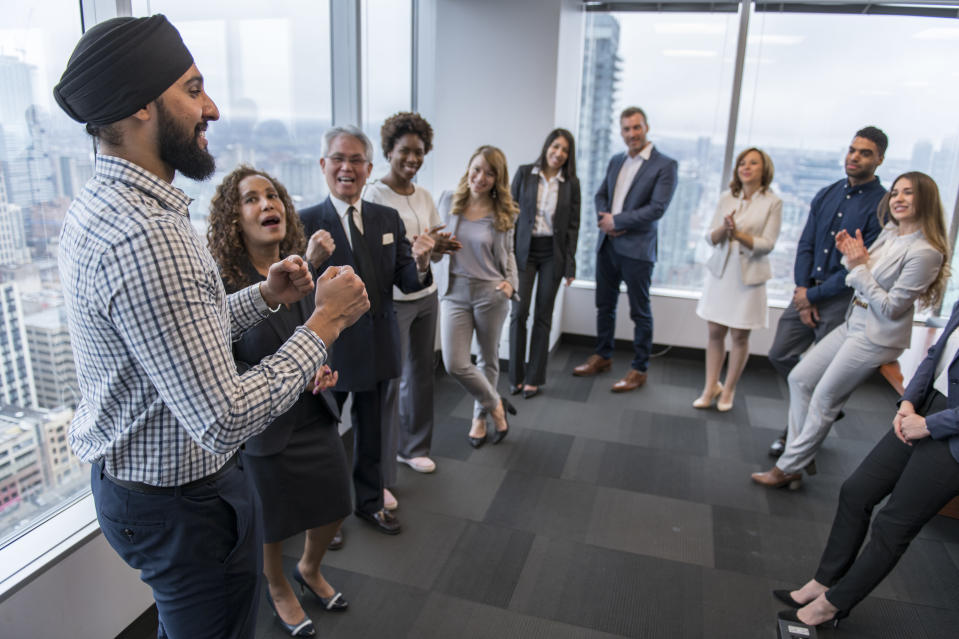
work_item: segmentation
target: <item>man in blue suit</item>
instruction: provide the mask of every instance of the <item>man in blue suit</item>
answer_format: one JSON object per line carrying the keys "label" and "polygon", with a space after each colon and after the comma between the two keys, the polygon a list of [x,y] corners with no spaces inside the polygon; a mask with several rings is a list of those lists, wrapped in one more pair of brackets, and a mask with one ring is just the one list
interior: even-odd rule
{"label": "man in blue suit", "polygon": [[412,247],[406,237],[405,227],[395,209],[360,200],[361,193],[371,171],[372,143],[360,129],[352,126],[330,128],[324,135],[324,154],[320,160],[331,195],[319,205],[303,210],[300,214],[309,241],[307,258],[319,272],[332,265],[351,265],[365,283],[370,302],[370,310],[340,335],[330,354],[329,364],[338,374],[338,381],[332,392],[341,410],[349,394],[353,393],[351,414],[354,431],[353,479],[355,492],[355,514],[386,534],[397,534],[401,528],[395,516],[384,508],[381,463],[385,400],[388,381],[400,375],[399,331],[393,307],[392,290],[394,284],[406,294],[421,289],[432,283],[429,260],[434,240],[427,234],[417,237]]}
{"label": "man in blue suit", "polygon": [[657,254],[658,221],[667,209],[677,186],[677,162],[656,150],[647,139],[649,128],[644,111],[637,107],[628,107],[620,114],[621,133],[628,150],[613,156],[608,166],[606,176],[595,197],[599,228],[596,271],[597,341],[595,352],[585,363],[575,368],[573,374],[579,376],[593,375],[611,368],[611,356],[614,344],[615,321],[620,282],[625,281],[634,328],[634,358],[626,375],[612,386],[612,392],[624,392],[636,389],[645,383],[652,342],[653,322],[649,292],[652,273]]}

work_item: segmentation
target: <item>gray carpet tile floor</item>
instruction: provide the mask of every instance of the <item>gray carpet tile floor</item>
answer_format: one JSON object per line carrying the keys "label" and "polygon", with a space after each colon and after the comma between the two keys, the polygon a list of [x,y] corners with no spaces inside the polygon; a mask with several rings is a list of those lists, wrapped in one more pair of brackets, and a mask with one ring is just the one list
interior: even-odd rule
{"label": "gray carpet tile floor", "polygon": [[[519,411],[503,444],[473,450],[465,440],[473,403],[455,382],[440,371],[436,378],[436,427],[432,452],[438,471],[426,476],[401,466],[396,490],[403,533],[388,538],[352,516],[345,523],[346,547],[326,555],[324,574],[351,602],[346,614],[327,613],[308,597],[301,598],[321,637],[560,638],[642,637],[647,638],[775,638],[775,613],[783,607],[769,594],[772,588],[796,586],[812,576],[827,536],[841,482],[890,425],[897,396],[878,375],[854,393],[818,457],[819,474],[805,481],[800,491],[770,490],[752,484],[748,473],[771,466],[765,449],[785,424],[787,387],[762,358],[751,359],[730,413],[690,407],[702,385],[702,355],[688,351],[666,353],[652,361],[647,386],[629,394],[611,394],[608,387],[628,368],[628,351],[615,353],[613,371],[590,378],[574,378],[569,371],[591,353],[586,346],[563,344],[551,355],[547,385],[538,397],[514,401]],[[893,572],[838,630],[820,630],[820,637],[933,639],[959,635],[959,521],[938,517],[925,528]],[[259,609],[258,636],[285,636],[264,602]],[[300,535],[285,542],[284,552],[291,571],[304,539]]]}

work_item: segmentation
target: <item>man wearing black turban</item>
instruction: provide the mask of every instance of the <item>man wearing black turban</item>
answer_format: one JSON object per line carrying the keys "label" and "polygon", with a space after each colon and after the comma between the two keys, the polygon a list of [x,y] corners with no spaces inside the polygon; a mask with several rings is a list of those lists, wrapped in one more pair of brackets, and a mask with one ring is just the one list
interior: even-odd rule
{"label": "man wearing black turban", "polygon": [[[315,287],[304,261],[295,255],[271,266],[266,281],[226,297],[215,262],[189,221],[189,198],[171,183],[177,171],[197,180],[210,176],[215,166],[204,135],[209,121],[218,119],[217,107],[204,90],[203,79],[176,29],[161,15],[144,18],[116,18],[97,25],[82,35],[54,92],[57,103],[97,139],[96,172],[69,208],[60,235],[59,265],[82,398],[70,429],[70,443],[78,457],[92,464],[91,485],[101,529],[114,550],[152,587],[159,614],[159,638],[253,638],[262,567],[262,524],[255,490],[237,461],[236,450],[291,406],[326,359],[326,348],[369,307],[362,283],[349,268],[328,271],[316,283],[316,311],[272,357],[238,376],[230,341],[283,304],[295,303]],[[308,636],[314,629],[304,622],[298,636]]]}

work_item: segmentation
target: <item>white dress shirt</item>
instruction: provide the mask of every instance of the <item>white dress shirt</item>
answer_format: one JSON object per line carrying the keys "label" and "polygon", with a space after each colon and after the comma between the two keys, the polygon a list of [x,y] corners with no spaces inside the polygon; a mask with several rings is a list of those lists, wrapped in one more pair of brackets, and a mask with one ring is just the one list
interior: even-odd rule
{"label": "white dress shirt", "polygon": [[545,237],[553,235],[553,221],[558,199],[559,183],[566,181],[560,170],[551,178],[547,178],[538,166],[534,166],[531,172],[539,176],[537,196],[537,209],[532,230],[532,237]]}
{"label": "white dress shirt", "polygon": [[935,390],[939,391],[942,395],[948,397],[948,372],[949,366],[959,351],[959,330],[953,330],[948,339],[936,367],[936,375],[933,386]]}
{"label": "white dress shirt", "polygon": [[622,212],[625,199],[635,177],[644,162],[650,158],[654,145],[650,142],[634,157],[627,154],[624,162],[617,177],[612,200],[610,213],[614,215],[618,214]]}

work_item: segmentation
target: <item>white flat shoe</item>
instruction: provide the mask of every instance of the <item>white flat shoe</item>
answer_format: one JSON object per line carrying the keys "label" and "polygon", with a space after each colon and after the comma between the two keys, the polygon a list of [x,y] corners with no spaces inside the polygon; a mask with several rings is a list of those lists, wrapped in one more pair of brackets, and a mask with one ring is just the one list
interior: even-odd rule
{"label": "white flat shoe", "polygon": [[396,461],[407,465],[415,471],[422,473],[431,473],[435,471],[436,465],[434,461],[428,457],[423,456],[411,458],[407,458],[397,455]]}
{"label": "white flat shoe", "polygon": [[398,508],[398,502],[394,495],[387,489],[384,488],[384,502],[383,506],[386,511],[392,511]]}

